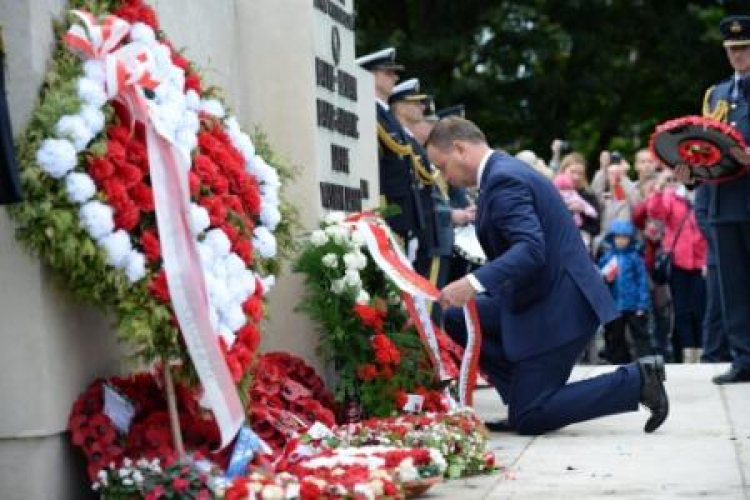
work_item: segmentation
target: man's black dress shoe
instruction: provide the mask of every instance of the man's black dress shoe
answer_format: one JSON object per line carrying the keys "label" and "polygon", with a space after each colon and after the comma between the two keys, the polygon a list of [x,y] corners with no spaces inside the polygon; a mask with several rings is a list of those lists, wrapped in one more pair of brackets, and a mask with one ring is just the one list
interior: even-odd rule
{"label": "man's black dress shoe", "polygon": [[716,376],[712,379],[715,384],[722,385],[726,384],[737,383],[750,382],[750,369],[743,369],[734,367],[730,367],[730,369],[726,373]]}
{"label": "man's black dress shoe", "polygon": [[647,433],[653,433],[666,419],[669,412],[669,403],[666,391],[663,383],[666,378],[665,366],[663,357],[658,355],[640,358],[637,362],[640,371],[642,382],[640,397],[640,403],[649,409],[651,414],[645,425],[644,430]]}
{"label": "man's black dress shoe", "polygon": [[485,427],[492,432],[500,432],[511,433],[515,431],[510,425],[507,419],[500,419],[502,420],[490,421],[484,422]]}

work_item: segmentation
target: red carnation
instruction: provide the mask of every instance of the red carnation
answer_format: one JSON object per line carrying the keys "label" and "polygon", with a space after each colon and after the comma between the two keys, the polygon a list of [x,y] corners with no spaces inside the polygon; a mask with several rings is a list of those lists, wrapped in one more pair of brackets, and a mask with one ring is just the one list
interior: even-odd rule
{"label": "red carnation", "polygon": [[91,160],[88,171],[91,176],[99,187],[101,187],[105,181],[114,175],[115,169],[114,165],[109,160],[107,157],[98,157]]}
{"label": "red carnation", "polygon": [[200,196],[201,192],[201,183],[199,177],[195,173],[191,171],[188,175],[189,184],[190,192],[192,198],[196,199]]}
{"label": "red carnation", "polygon": [[213,162],[209,156],[202,154],[195,155],[193,162],[193,170],[204,184],[209,184],[214,177],[218,175],[218,166]]}
{"label": "red carnation", "polygon": [[187,59],[177,52],[173,50],[171,58],[174,65],[180,68],[186,72],[189,66],[189,63]]}
{"label": "red carnation", "polygon": [[260,334],[254,324],[248,323],[237,332],[237,341],[246,347],[252,353],[256,352],[261,340]]}
{"label": "red carnation", "polygon": [[382,333],[386,312],[365,304],[356,304],[353,309],[355,313],[362,323],[364,325],[373,329],[377,333]]}
{"label": "red carnation", "polygon": [[184,86],[185,93],[189,90],[193,90],[199,95],[203,94],[200,76],[195,72],[191,72],[186,75]]}
{"label": "red carnation", "polygon": [[372,364],[368,363],[363,365],[362,365],[357,368],[357,375],[361,380],[366,381],[370,381],[376,378],[378,374],[377,367]]}
{"label": "red carnation", "polygon": [[161,258],[160,242],[155,231],[150,228],[142,233],[141,242],[145,255],[149,262],[153,263],[158,262]]}
{"label": "red carnation", "polygon": [[123,161],[116,170],[116,177],[128,188],[135,186],[143,180],[143,173],[141,169],[135,165]]}
{"label": "red carnation", "polygon": [[141,213],[137,205],[133,201],[129,201],[116,209],[114,216],[114,222],[116,227],[129,232],[135,229],[141,221]]}
{"label": "red carnation", "polygon": [[129,129],[121,125],[114,125],[107,128],[107,134],[108,138],[112,139],[120,143],[125,144],[131,141],[131,134]]}
{"label": "red carnation", "polygon": [[107,150],[106,157],[111,161],[116,164],[120,164],[125,162],[127,157],[127,152],[125,148],[122,143],[115,139],[111,139],[107,141]]}
{"label": "red carnation", "polygon": [[251,266],[254,260],[253,249],[252,245],[250,241],[245,239],[238,239],[232,246],[232,250],[239,255],[246,265]]}
{"label": "red carnation", "polygon": [[166,274],[164,270],[162,270],[153,278],[149,286],[149,291],[154,297],[162,302],[167,304],[171,302],[171,298],[169,292],[167,283]]}
{"label": "red carnation", "polygon": [[229,239],[232,244],[239,238],[239,234],[236,228],[228,222],[224,222],[219,226],[224,232]]}
{"label": "red carnation", "polygon": [[243,211],[242,201],[238,196],[229,194],[224,194],[221,198],[225,205],[231,210],[240,215]]}
{"label": "red carnation", "polygon": [[155,211],[155,202],[152,188],[143,183],[139,183],[130,189],[129,194],[134,202],[141,211],[149,213]]}
{"label": "red carnation", "polygon": [[218,227],[226,220],[227,214],[227,210],[220,198],[209,196],[201,199],[198,203],[208,211],[210,219],[211,225]]}
{"label": "red carnation", "polygon": [[371,343],[374,350],[377,361],[381,364],[385,365],[389,364],[398,365],[400,362],[400,353],[389,337],[381,333],[374,335],[371,339]]}
{"label": "red carnation", "polygon": [[263,317],[263,302],[261,298],[255,295],[254,295],[249,298],[243,303],[243,310],[255,323],[259,323]]}
{"label": "red carnation", "polygon": [[102,189],[106,195],[108,203],[113,206],[116,210],[121,207],[126,205],[132,201],[128,193],[126,186],[117,178],[111,178],[103,182]]}

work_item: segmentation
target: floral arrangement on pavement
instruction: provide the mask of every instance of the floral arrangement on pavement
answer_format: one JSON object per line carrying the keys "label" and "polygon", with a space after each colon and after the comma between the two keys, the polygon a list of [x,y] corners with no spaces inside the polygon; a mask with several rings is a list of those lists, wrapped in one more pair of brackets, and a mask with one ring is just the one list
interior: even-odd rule
{"label": "floral arrangement on pavement", "polygon": [[[159,28],[156,12],[140,0],[86,2],[74,0],[70,6],[91,9],[94,17],[111,13],[125,21],[126,31],[107,39],[91,35],[91,26],[77,24],[59,37],[71,47],[59,43],[41,93],[40,101],[18,146],[26,200],[9,211],[17,226],[17,238],[63,276],[67,286],[76,296],[115,311],[121,337],[135,347],[135,354],[148,363],[158,359],[180,359],[189,379],[191,365],[175,322],[166,283],[154,210],[155,206],[143,126],[133,122],[128,109],[112,100],[102,59],[108,51],[131,45],[148,48],[150,77],[141,76],[148,91],[149,77],[159,82],[150,93],[152,115],[170,135],[176,148],[190,155],[190,224],[199,252],[209,297],[211,321],[235,382],[246,385],[260,339],[258,324],[263,316],[263,296],[273,284],[279,256],[291,252],[293,211],[281,198],[281,182],[290,178],[291,170],[278,163],[268,164],[272,157],[262,135],[256,135],[255,142],[245,134],[212,89],[206,89],[196,68],[174,49]],[[91,46],[74,45],[70,39],[91,37]],[[89,53],[81,59],[73,51]]]}
{"label": "floral arrangement on pavement", "polygon": [[[399,289],[383,273],[366,251],[364,238],[346,219],[343,213],[332,212],[321,222],[321,228],[312,232],[308,241],[304,243],[294,269],[305,275],[306,294],[299,307],[318,323],[321,336],[319,350],[325,361],[333,366],[339,377],[335,392],[337,402],[356,395],[360,398],[365,414],[371,416],[386,416],[402,409],[405,393],[427,395],[425,410],[438,411],[448,409],[441,396],[428,353],[402,304]],[[457,361],[461,359],[460,349],[443,333],[439,331],[438,335],[443,363],[454,376],[458,372]]]}
{"label": "floral arrangement on pavement", "polygon": [[490,472],[495,469],[495,457],[487,448],[487,435],[484,426],[471,408],[463,408],[446,413],[429,413],[414,415],[407,414],[394,417],[371,419],[355,424],[347,424],[333,428],[331,434],[324,437],[315,433],[307,433],[300,438],[300,443],[316,450],[377,445],[404,448],[418,448],[423,447],[435,450],[445,457],[446,466],[441,468],[446,478],[450,479]]}

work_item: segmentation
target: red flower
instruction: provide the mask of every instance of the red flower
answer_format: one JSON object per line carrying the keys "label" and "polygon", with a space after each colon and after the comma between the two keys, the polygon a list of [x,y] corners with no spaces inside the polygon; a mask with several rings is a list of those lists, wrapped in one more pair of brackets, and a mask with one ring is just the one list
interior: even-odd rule
{"label": "red flower", "polygon": [[356,304],[353,309],[355,313],[363,324],[371,328],[377,333],[382,333],[383,326],[386,312],[365,304]]}
{"label": "red flower", "polygon": [[172,482],[173,487],[176,492],[181,493],[187,491],[190,485],[189,481],[183,478],[179,477],[175,477]]}
{"label": "red flower", "polygon": [[237,334],[237,341],[246,347],[249,351],[254,352],[256,351],[260,343],[261,339],[260,335],[257,329],[254,324],[248,323],[240,329]]}
{"label": "red flower", "polygon": [[232,250],[239,255],[246,265],[251,266],[253,262],[254,258],[253,253],[253,249],[252,245],[250,241],[245,239],[238,239],[232,246]]}
{"label": "red flower", "polygon": [[397,409],[401,410],[407,402],[408,398],[406,391],[402,390],[398,390],[395,395],[395,405]]}
{"label": "red flower", "polygon": [[127,154],[127,160],[132,164],[138,167],[144,175],[148,173],[148,168],[147,153],[145,145],[140,140],[132,140],[128,143]]}
{"label": "red flower", "polygon": [[166,278],[166,274],[164,270],[162,270],[153,278],[149,286],[149,292],[157,299],[167,304],[171,303],[171,298],[169,292]]}
{"label": "red flower", "polygon": [[160,242],[154,229],[148,229],[143,232],[141,238],[141,242],[145,255],[149,262],[153,263],[158,262],[161,258]]}
{"label": "red flower", "polygon": [[208,210],[210,221],[212,226],[219,226],[226,220],[227,214],[227,209],[220,198],[211,196],[200,199],[199,204]]}
{"label": "red flower", "polygon": [[357,377],[364,381],[370,381],[377,377],[378,372],[377,367],[372,364],[368,363],[358,367],[357,372]]}
{"label": "red flower", "polygon": [[243,310],[255,323],[259,323],[263,317],[263,302],[261,298],[255,295],[254,295],[249,298],[243,303]]}
{"label": "red flower", "polygon": [[138,166],[125,162],[120,164],[116,171],[116,177],[124,184],[126,188],[130,188],[140,183],[143,179],[143,172]]}
{"label": "red flower", "polygon": [[218,175],[218,168],[208,155],[201,154],[195,156],[193,163],[193,169],[203,184],[210,184],[212,179]]}
{"label": "red flower", "polygon": [[189,64],[188,60],[182,56],[182,55],[173,50],[171,59],[173,64],[178,67],[186,71],[188,70]]}
{"label": "red flower", "polygon": [[311,481],[314,478],[306,478],[302,480],[300,491],[300,496],[301,500],[315,500],[323,498],[323,492],[318,485]]}
{"label": "red flower", "polygon": [[391,364],[396,365],[400,364],[400,353],[391,340],[385,334],[377,334],[372,337],[371,342],[373,348],[375,352],[375,356],[378,362],[384,365]]}
{"label": "red flower", "polygon": [[129,232],[136,228],[140,222],[141,218],[140,211],[137,205],[133,201],[128,201],[127,203],[117,208],[114,215],[114,222],[116,227]]}
{"label": "red flower", "polygon": [[140,183],[130,189],[129,193],[133,201],[139,209],[144,212],[150,213],[155,210],[155,201],[152,188],[146,184]]}
{"label": "red flower", "polygon": [[190,192],[192,198],[198,198],[201,193],[201,183],[199,177],[195,173],[191,171],[188,175],[189,184]]}
{"label": "red flower", "polygon": [[113,139],[107,140],[107,150],[106,157],[111,161],[116,164],[121,164],[125,162],[127,158],[127,153],[125,148],[122,143]]}
{"label": "red flower", "polygon": [[102,186],[105,181],[114,175],[115,169],[114,165],[105,157],[97,157],[90,161],[88,172],[94,180],[98,186]]}
{"label": "red flower", "polygon": [[140,0],[126,0],[119,9],[114,12],[115,15],[131,23],[140,22],[148,25],[155,31],[159,31],[159,25],[157,16],[153,9],[147,5],[143,4]]}
{"label": "red flower", "polygon": [[254,179],[248,176],[240,187],[239,195],[244,205],[246,210],[249,214],[256,215],[260,213],[261,205],[261,198],[257,183]]}
{"label": "red flower", "polygon": [[185,93],[189,90],[193,90],[199,95],[203,94],[202,87],[200,77],[197,73],[191,72],[186,75],[184,87]]}
{"label": "red flower", "polygon": [[129,129],[121,125],[113,125],[107,128],[107,135],[109,138],[119,142],[120,143],[125,144],[131,141],[131,134]]}

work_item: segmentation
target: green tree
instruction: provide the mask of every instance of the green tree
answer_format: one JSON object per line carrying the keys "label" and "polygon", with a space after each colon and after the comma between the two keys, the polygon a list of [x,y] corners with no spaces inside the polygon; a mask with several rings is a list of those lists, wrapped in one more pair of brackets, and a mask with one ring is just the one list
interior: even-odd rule
{"label": "green tree", "polygon": [[528,148],[547,158],[552,138],[566,138],[592,161],[601,149],[619,149],[629,156],[638,148],[646,146],[655,125],[673,117],[699,113],[704,89],[731,74],[720,40],[717,23],[725,14],[742,12],[740,1],[702,0],[538,0],[489,2],[474,0],[401,0],[395,1],[357,0],[357,53],[362,54],[392,45],[398,48],[398,58],[407,66],[403,77],[419,77],[424,91],[435,95],[438,107],[464,102],[468,116],[484,129],[493,144],[513,151]]}

